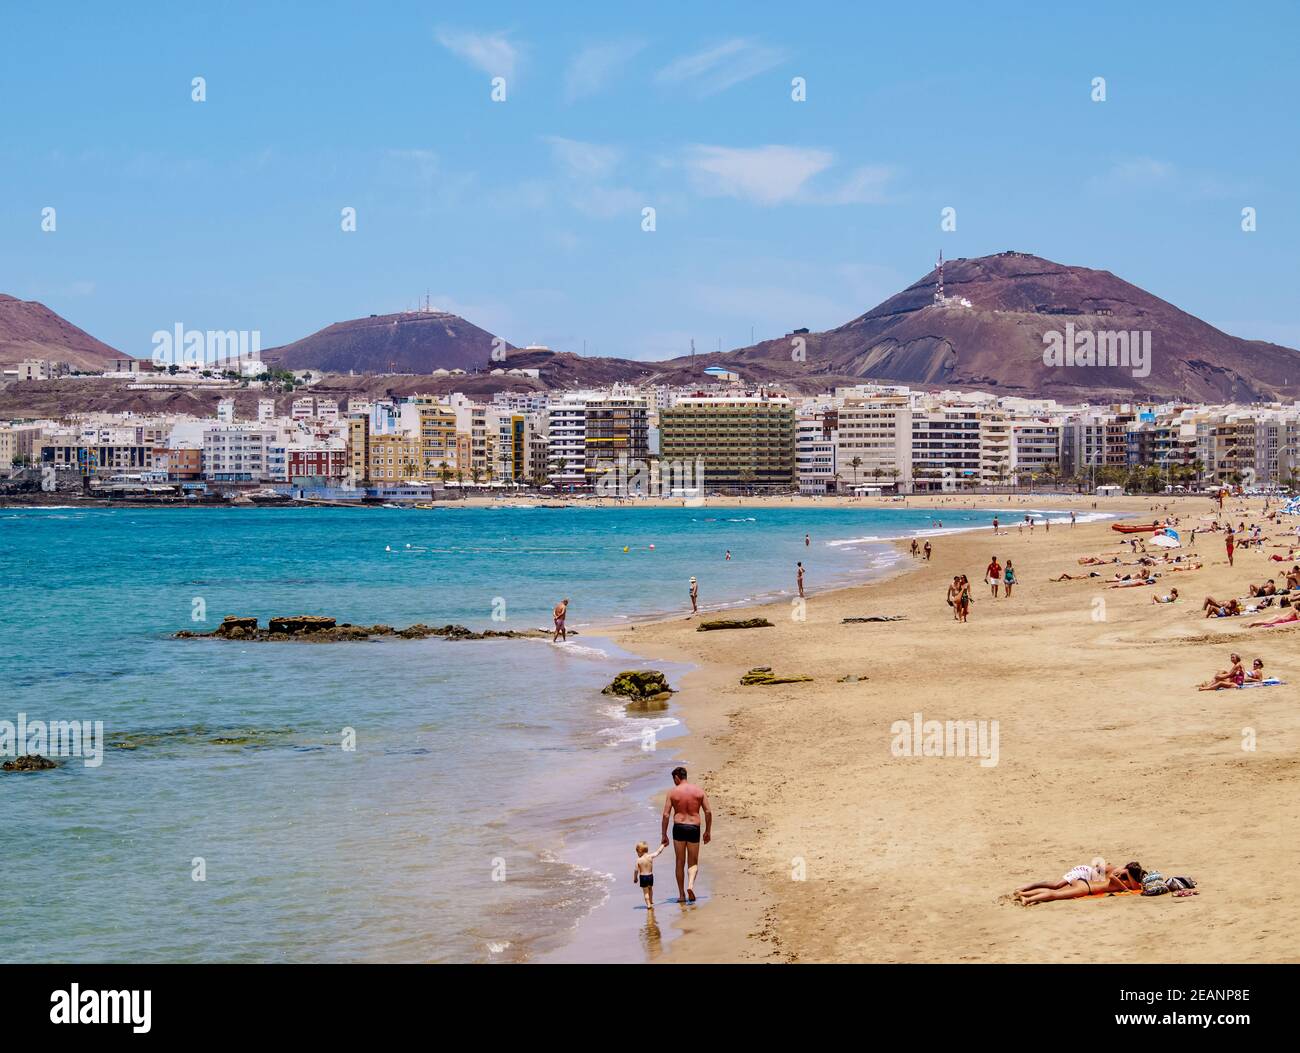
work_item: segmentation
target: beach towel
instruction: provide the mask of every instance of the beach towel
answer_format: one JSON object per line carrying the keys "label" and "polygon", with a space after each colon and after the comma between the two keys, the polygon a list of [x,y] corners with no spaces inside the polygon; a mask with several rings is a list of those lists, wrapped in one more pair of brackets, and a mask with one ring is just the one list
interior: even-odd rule
{"label": "beach towel", "polygon": [[1275,677],[1271,677],[1261,681],[1247,681],[1240,685],[1243,688],[1249,688],[1275,686],[1281,686],[1286,683]]}

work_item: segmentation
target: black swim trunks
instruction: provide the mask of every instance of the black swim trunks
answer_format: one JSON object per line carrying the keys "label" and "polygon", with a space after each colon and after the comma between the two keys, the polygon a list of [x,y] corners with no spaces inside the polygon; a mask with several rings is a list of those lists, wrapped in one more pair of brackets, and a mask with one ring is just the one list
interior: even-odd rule
{"label": "black swim trunks", "polygon": [[649,887],[653,887],[654,879],[653,874],[648,875],[639,875],[639,881],[640,887],[644,888]]}
{"label": "black swim trunks", "polygon": [[673,840],[689,843],[700,843],[701,835],[700,826],[697,824],[673,823]]}

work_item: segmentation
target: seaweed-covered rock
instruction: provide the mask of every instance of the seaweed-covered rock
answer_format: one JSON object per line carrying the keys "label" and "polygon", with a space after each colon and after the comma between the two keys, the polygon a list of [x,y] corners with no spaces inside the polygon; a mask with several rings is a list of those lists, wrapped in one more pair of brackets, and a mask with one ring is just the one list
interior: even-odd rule
{"label": "seaweed-covered rock", "polygon": [[770,667],[756,667],[748,672],[741,678],[740,683],[746,686],[784,684],[802,682],[811,682],[814,678],[803,675],[792,675],[778,676],[773,673]]}
{"label": "seaweed-covered rock", "polygon": [[743,629],[765,627],[773,627],[773,623],[765,618],[753,618],[749,619],[721,619],[701,622],[696,631],[711,631],[733,629]]}
{"label": "seaweed-covered rock", "polygon": [[602,693],[624,697],[630,700],[627,707],[629,711],[650,711],[666,709],[673,690],[669,686],[663,673],[656,670],[627,670],[619,673],[609,685],[603,689]]}
{"label": "seaweed-covered rock", "polygon": [[58,767],[57,763],[39,754],[32,754],[19,756],[0,765],[0,769],[7,771],[31,771],[48,770]]}

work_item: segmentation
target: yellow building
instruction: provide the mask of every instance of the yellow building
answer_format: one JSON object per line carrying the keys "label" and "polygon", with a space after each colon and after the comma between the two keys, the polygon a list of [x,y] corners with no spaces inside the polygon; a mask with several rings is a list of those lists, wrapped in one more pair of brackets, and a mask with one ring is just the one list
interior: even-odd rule
{"label": "yellow building", "polygon": [[424,456],[421,437],[402,434],[372,434],[369,438],[369,479],[377,483],[421,481],[423,477]]}

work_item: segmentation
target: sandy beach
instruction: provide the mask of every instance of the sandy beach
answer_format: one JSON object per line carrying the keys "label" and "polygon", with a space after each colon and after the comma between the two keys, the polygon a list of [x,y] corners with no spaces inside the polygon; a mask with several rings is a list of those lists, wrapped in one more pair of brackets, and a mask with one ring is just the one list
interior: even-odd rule
{"label": "sandy beach", "polygon": [[[1200,571],[1174,572],[1167,565],[1155,587],[1105,589],[1113,569],[1080,567],[1080,556],[1117,555],[1132,559],[1109,523],[1015,529],[1027,508],[1093,509],[1094,497],[933,497],[937,517],[954,504],[1006,509],[999,536],[990,529],[935,538],[928,564],[905,555],[900,573],[871,584],[810,595],[800,621],[791,602],[726,612],[726,617],[768,616],[775,627],[751,630],[696,632],[698,620],[684,617],[600,631],[641,656],[694,664],[675,699],[691,733],[674,752],[710,794],[716,818],[713,842],[701,855],[712,895],[685,913],[682,937],[668,949],[667,961],[947,962],[1278,962],[1299,960],[1300,890],[1290,883],[1300,858],[1293,832],[1300,809],[1300,678],[1298,627],[1247,629],[1251,617],[1205,620],[1200,601],[1243,595],[1283,567],[1270,543],[1238,554],[1229,568],[1222,533],[1201,533],[1194,546],[1205,566]],[[1129,861],[1199,882],[1199,896],[1120,896],[1020,907],[1005,897],[1014,887],[1060,874],[1099,855],[1120,866]],[[997,764],[984,766],[976,756],[894,756],[895,721],[997,721]],[[1184,536],[1212,507],[1208,497],[1111,499],[1098,509],[1144,523],[1165,514],[1181,517]],[[1239,651],[1287,686],[1200,693],[1195,689]],[[992,599],[983,572],[992,554],[1014,561],[1019,583],[1011,599]],[[966,573],[975,598],[967,624],[957,624],[944,600],[953,574]],[[770,665],[777,675],[806,674],[814,681],[774,686],[740,686],[748,669]],[[1261,522],[1260,501],[1225,506],[1225,520]],[[902,615],[903,621],[843,624],[842,618]],[[1099,570],[1104,578],[1050,582],[1060,574]],[[1152,596],[1177,586],[1181,600],[1153,606]]]}

